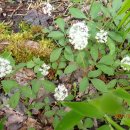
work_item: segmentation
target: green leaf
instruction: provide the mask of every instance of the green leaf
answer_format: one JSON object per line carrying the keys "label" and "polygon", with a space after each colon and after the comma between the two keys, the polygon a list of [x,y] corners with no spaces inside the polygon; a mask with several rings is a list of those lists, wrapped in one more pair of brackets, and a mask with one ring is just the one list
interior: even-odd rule
{"label": "green leaf", "polygon": [[10,107],[15,108],[16,108],[19,102],[20,97],[20,93],[18,92],[17,91],[14,95],[13,94],[9,100],[9,103]]}
{"label": "green leaf", "polygon": [[76,112],[85,117],[85,116],[93,118],[102,118],[104,115],[104,113],[97,108],[97,107],[92,104],[91,105],[91,101],[89,102],[66,102],[63,104],[69,107]]}
{"label": "green leaf", "polygon": [[112,3],[112,7],[114,10],[115,11],[116,11],[120,8],[122,4],[122,0],[118,0],[118,4],[117,5],[117,0],[113,0]]}
{"label": "green leaf", "polygon": [[62,69],[66,67],[66,62],[60,62],[58,68],[58,69]]}
{"label": "green leaf", "polygon": [[117,80],[115,79],[113,80],[112,80],[107,84],[107,88],[114,88],[117,82]]}
{"label": "green leaf", "polygon": [[118,15],[119,15],[126,12],[130,7],[130,1],[129,0],[125,0],[123,3],[122,7],[121,8],[118,13]]}
{"label": "green leaf", "polygon": [[[109,31],[109,36],[115,41],[119,42],[123,42],[123,37],[121,36],[122,35],[117,32],[111,31],[110,33]],[[108,38],[108,40],[109,40],[109,39]],[[111,41],[110,40],[110,42],[111,42]]]}
{"label": "green leaf", "polygon": [[106,55],[102,57],[99,62],[100,63],[107,65],[111,65],[114,64],[114,60],[112,55]]}
{"label": "green leaf", "polygon": [[50,92],[54,92],[54,91],[56,87],[54,83],[47,80],[43,80],[42,82],[43,86],[46,90],[46,91]]}
{"label": "green leaf", "polygon": [[107,92],[108,91],[107,88],[106,84],[101,80],[97,79],[92,79],[91,81],[95,88],[100,91],[103,92]]}
{"label": "green leaf", "polygon": [[62,51],[62,48],[57,48],[53,50],[50,56],[50,62],[53,62],[59,59],[60,56]]}
{"label": "green leaf", "polygon": [[80,10],[78,8],[74,8],[72,6],[69,10],[70,13],[73,17],[81,19],[84,18],[86,18],[85,14]]}
{"label": "green leaf", "polygon": [[86,120],[85,118],[84,125],[85,128],[89,128],[93,127],[93,120],[91,118],[87,118]]}
{"label": "green leaf", "polygon": [[39,89],[41,86],[41,82],[38,80],[33,80],[31,81],[32,87],[32,89],[35,94],[39,91]]}
{"label": "green leaf", "polygon": [[61,30],[62,31],[64,32],[65,24],[65,22],[63,18],[58,18],[55,22],[59,27]]}
{"label": "green leaf", "polygon": [[27,68],[32,68],[36,65],[35,64],[32,60],[28,62],[27,63]]}
{"label": "green leaf", "polygon": [[116,49],[115,44],[115,43],[112,39],[108,38],[107,44],[109,48],[111,56],[112,55],[115,53],[115,47]]}
{"label": "green leaf", "polygon": [[116,96],[112,93],[106,93],[108,94],[104,94],[102,98],[101,97],[100,105],[102,109],[103,112],[111,115],[116,115],[114,114],[121,113],[123,111],[122,106],[122,99]]}
{"label": "green leaf", "polygon": [[81,51],[79,52],[78,53],[78,54],[76,58],[76,63],[80,66],[84,68],[87,67],[88,63],[88,58],[87,60],[86,52],[85,51]]}
{"label": "green leaf", "polygon": [[128,92],[121,88],[117,88],[114,92],[114,94],[123,99],[129,100],[130,98],[130,94]]}
{"label": "green leaf", "polygon": [[20,88],[21,92],[24,97],[29,98],[33,97],[33,93],[30,87],[31,86],[24,86]]}
{"label": "green leaf", "polygon": [[67,66],[64,71],[65,74],[69,74],[75,71],[76,69],[77,71],[78,66],[75,64],[71,64]]}
{"label": "green leaf", "polygon": [[13,87],[14,88],[15,88],[19,86],[17,82],[14,80],[5,80],[1,81],[3,88],[5,92],[5,93],[9,93]]}
{"label": "green leaf", "polygon": [[108,126],[110,125],[104,125],[100,127],[96,130],[110,130],[112,129]]}
{"label": "green leaf", "polygon": [[98,69],[99,70],[90,71],[89,70],[88,77],[92,78],[90,77],[94,78],[97,77],[101,75],[102,71]]}
{"label": "green leaf", "polygon": [[49,33],[48,37],[50,37],[54,39],[54,40],[58,40],[64,37],[64,34],[62,32],[58,31],[53,31]]}
{"label": "green leaf", "polygon": [[102,64],[99,64],[97,65],[98,69],[99,69],[105,73],[106,74],[110,75],[114,75],[114,69],[113,68]]}
{"label": "green leaf", "polygon": [[74,56],[72,50],[70,46],[66,46],[64,52],[64,57],[69,61],[74,61]]}
{"label": "green leaf", "polygon": [[79,85],[79,90],[80,92],[84,92],[89,86],[89,82],[87,77],[84,77],[81,81]]}
{"label": "green leaf", "polygon": [[98,46],[97,45],[93,45],[90,50],[90,53],[95,62],[97,61],[98,57]]}
{"label": "green leaf", "polygon": [[96,19],[99,15],[98,14],[101,10],[102,4],[101,3],[96,1],[97,2],[94,2],[91,6],[90,14],[93,19]]}
{"label": "green leaf", "polygon": [[68,112],[58,124],[55,129],[56,130],[67,130],[71,128],[77,124],[84,116],[83,116],[72,110],[69,112]]}
{"label": "green leaf", "polygon": [[44,114],[45,116],[49,118],[53,116],[55,113],[53,110],[48,110],[50,111],[46,111]]}

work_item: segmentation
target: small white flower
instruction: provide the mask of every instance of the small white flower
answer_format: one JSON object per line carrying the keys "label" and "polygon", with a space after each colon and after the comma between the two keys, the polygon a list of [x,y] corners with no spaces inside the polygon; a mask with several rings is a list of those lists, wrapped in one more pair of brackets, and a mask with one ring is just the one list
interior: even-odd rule
{"label": "small white flower", "polygon": [[44,63],[41,67],[40,69],[39,67],[39,70],[43,76],[49,75],[48,74],[49,72],[48,71],[50,68],[50,66],[49,66]]}
{"label": "small white flower", "polygon": [[44,13],[44,14],[48,14],[50,17],[51,15],[52,10],[54,10],[54,8],[50,3],[46,2],[45,2],[44,1],[42,9]]}
{"label": "small white flower", "polygon": [[129,56],[125,56],[121,61],[121,67],[125,70],[126,70],[130,71],[130,57]]}
{"label": "small white flower", "polygon": [[5,59],[0,57],[0,78],[2,78],[6,76],[6,75],[11,73],[12,71],[12,66],[10,65],[10,61],[9,61]]}
{"label": "small white flower", "polygon": [[61,101],[63,101],[68,95],[68,91],[64,85],[65,84],[60,84],[60,86],[59,84],[57,88],[55,88],[55,92],[54,96],[56,100]]}
{"label": "small white flower", "polygon": [[89,31],[87,26],[86,26],[84,22],[80,22],[73,24],[69,31],[69,36],[70,40],[69,38],[70,43],[74,46],[74,49],[82,50],[83,49],[87,46],[88,42],[88,38],[89,36],[88,31]]}
{"label": "small white flower", "polygon": [[106,43],[107,41],[108,36],[108,32],[107,32],[103,30],[99,30],[101,31],[97,33],[95,37],[99,43]]}

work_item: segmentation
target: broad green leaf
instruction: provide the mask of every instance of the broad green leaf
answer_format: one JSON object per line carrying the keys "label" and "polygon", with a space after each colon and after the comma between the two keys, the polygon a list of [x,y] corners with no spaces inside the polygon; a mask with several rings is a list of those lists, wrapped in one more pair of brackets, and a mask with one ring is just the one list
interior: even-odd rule
{"label": "broad green leaf", "polygon": [[66,62],[60,62],[58,66],[58,69],[62,69],[66,67]]}
{"label": "broad green leaf", "polygon": [[[109,31],[109,36],[115,41],[119,42],[123,42],[123,37],[121,36],[122,35],[117,32],[111,31],[110,33]],[[109,40],[109,39],[108,38],[108,40]],[[111,41],[110,40],[110,42],[111,42]]]}
{"label": "broad green leaf", "polygon": [[62,51],[62,48],[57,48],[53,50],[50,56],[50,62],[53,62],[59,59],[60,56]]}
{"label": "broad green leaf", "polygon": [[97,65],[98,69],[99,69],[105,73],[106,74],[110,75],[114,75],[114,69],[113,68],[102,64],[99,64]]}
{"label": "broad green leaf", "polygon": [[55,22],[59,27],[61,30],[62,31],[64,32],[65,24],[65,22],[63,18],[58,18]]}
{"label": "broad green leaf", "polygon": [[102,73],[102,71],[98,69],[99,70],[89,71],[88,76],[88,77],[92,78],[90,77],[94,78],[100,76]]}
{"label": "broad green leaf", "polygon": [[53,116],[55,113],[53,110],[48,110],[50,111],[46,111],[44,114],[45,116],[49,118]]}
{"label": "broad green leaf", "polygon": [[74,61],[74,56],[72,50],[70,46],[66,46],[64,52],[64,57],[69,61]]}
{"label": "broad green leaf", "polygon": [[94,122],[93,121],[91,118],[87,118],[86,120],[85,118],[84,124],[83,124],[85,128],[89,128],[93,127]]}
{"label": "broad green leaf", "polygon": [[99,79],[92,79],[91,81],[95,88],[100,91],[103,92],[107,92],[108,91],[107,88],[106,84],[101,80]]}
{"label": "broad green leaf", "polygon": [[114,88],[117,82],[117,81],[118,80],[114,79],[112,80],[107,84],[107,88]]}
{"label": "broad green leaf", "polygon": [[114,92],[114,94],[120,97],[121,98],[128,100],[130,100],[130,94],[122,88],[117,88]]}
{"label": "broad green leaf", "polygon": [[47,80],[43,80],[42,82],[43,86],[46,90],[46,91],[50,92],[54,92],[54,91],[56,87],[54,83]]}
{"label": "broad green leaf", "polygon": [[55,129],[56,130],[67,130],[71,128],[77,124],[84,116],[79,114],[79,113],[76,112],[72,110],[69,112],[68,112],[58,124]]}
{"label": "broad green leaf", "polygon": [[92,101],[88,102],[65,102],[64,104],[71,108],[73,110],[83,116],[85,116],[93,118],[93,117],[96,118],[102,118],[104,115],[104,113],[97,108],[97,107],[90,103]]}
{"label": "broad green leaf", "polygon": [[108,38],[107,44],[109,48],[111,56],[112,55],[115,53],[115,47],[116,49],[115,44],[115,43],[112,39]]}
{"label": "broad green leaf", "polygon": [[5,93],[9,93],[10,92],[12,88],[18,87],[18,83],[14,80],[4,80],[2,81],[1,81],[3,88],[5,92]]}
{"label": "broad green leaf", "polygon": [[24,86],[20,88],[22,95],[27,98],[32,98],[33,97],[33,93],[30,87],[31,86]]}
{"label": "broad green leaf", "polygon": [[[115,11],[116,11],[120,8],[122,4],[122,0],[118,0],[117,2],[117,0],[113,0],[112,3],[112,7],[114,10]],[[118,5],[117,3],[118,1]]]}
{"label": "broad green leaf", "polygon": [[39,91],[39,89],[41,86],[41,81],[37,80],[32,80],[31,82],[32,86],[32,89],[35,94]]}
{"label": "broad green leaf", "polygon": [[121,125],[126,125],[130,127],[130,114],[126,114],[125,116],[121,121]]}
{"label": "broad green leaf", "polygon": [[75,64],[71,64],[67,66],[64,71],[65,74],[69,74],[75,71],[76,69],[77,71],[78,66]]}
{"label": "broad green leaf", "polygon": [[114,64],[114,59],[112,55],[106,55],[102,57],[99,62],[100,63],[107,65],[111,65]]}
{"label": "broad green leaf", "polygon": [[89,82],[87,77],[84,77],[80,82],[79,86],[79,90],[80,92],[84,92],[89,86]]}
{"label": "broad green leaf", "polygon": [[80,10],[78,8],[74,8],[72,6],[69,10],[70,13],[73,17],[81,19],[84,18],[86,18],[85,14]]}
{"label": "broad green leaf", "polygon": [[80,66],[84,68],[87,67],[88,63],[88,61],[85,51],[80,51],[77,56],[76,59],[76,63]]}
{"label": "broad green leaf", "polygon": [[50,37],[54,39],[54,40],[58,40],[64,37],[64,34],[62,32],[58,31],[53,31],[49,33],[48,37]]}
{"label": "broad green leaf", "polygon": [[118,97],[111,93],[106,93],[108,94],[104,94],[102,98],[101,97],[100,105],[102,109],[102,111],[106,113],[107,114],[113,115],[119,113],[121,113],[123,111],[122,106],[122,99]]}
{"label": "broad green leaf", "polygon": [[15,108],[16,108],[19,102],[20,97],[20,93],[18,92],[17,91],[14,95],[13,94],[9,100],[9,103],[10,107]]}
{"label": "broad green leaf", "polygon": [[95,62],[97,61],[98,57],[98,46],[96,44],[92,46],[90,50],[90,53]]}
{"label": "broad green leaf", "polygon": [[111,130],[110,126],[108,125],[105,125],[101,126],[98,128],[96,129],[99,130]]}
{"label": "broad green leaf", "polygon": [[36,65],[32,60],[28,62],[27,63],[27,68],[32,68]]}
{"label": "broad green leaf", "polygon": [[99,2],[95,1],[91,6],[90,14],[93,19],[97,18],[99,15],[98,15],[101,10],[102,4]]}

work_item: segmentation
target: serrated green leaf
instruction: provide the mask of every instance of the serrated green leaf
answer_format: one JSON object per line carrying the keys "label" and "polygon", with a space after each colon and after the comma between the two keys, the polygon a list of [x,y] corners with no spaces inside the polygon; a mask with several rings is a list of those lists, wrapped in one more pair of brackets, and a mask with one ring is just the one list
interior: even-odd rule
{"label": "serrated green leaf", "polygon": [[0,83],[2,83],[3,88],[5,92],[5,93],[9,93],[11,90],[12,89],[19,86],[17,82],[14,80],[4,80]]}
{"label": "serrated green leaf", "polygon": [[58,31],[53,31],[49,33],[48,37],[50,37],[54,39],[54,40],[58,40],[64,37],[64,34],[62,32]]}
{"label": "serrated green leaf", "polygon": [[99,70],[90,71],[89,70],[88,77],[90,77],[94,78],[100,76],[102,73],[102,71],[98,69]]}
{"label": "serrated green leaf", "polygon": [[69,74],[75,71],[78,67],[76,64],[71,64],[67,66],[64,71],[65,74]]}
{"label": "serrated green leaf", "polygon": [[97,65],[98,69],[99,69],[105,73],[106,74],[110,75],[114,75],[114,69],[113,68],[102,64],[99,64]]}
{"label": "serrated green leaf", "polygon": [[15,108],[16,108],[19,102],[20,97],[20,93],[19,92],[15,92],[17,93],[13,94],[9,100],[9,103],[10,107]]}
{"label": "serrated green leaf", "polygon": [[32,68],[36,65],[35,64],[32,60],[28,62],[27,63],[27,68]]}
{"label": "serrated green leaf", "polygon": [[59,59],[60,56],[62,51],[62,48],[57,48],[53,50],[50,56],[50,62],[53,62]]}
{"label": "serrated green leaf", "polygon": [[95,88],[100,91],[103,92],[107,92],[108,90],[106,85],[102,80],[98,79],[92,79],[91,81]]}
{"label": "serrated green leaf", "polygon": [[111,65],[114,64],[114,60],[112,55],[106,55],[102,57],[99,62],[100,63],[107,65]]}
{"label": "serrated green leaf", "polygon": [[97,45],[93,45],[90,50],[90,53],[95,62],[97,61],[98,57],[98,46]]}
{"label": "serrated green leaf", "polygon": [[66,67],[66,62],[60,62],[58,66],[58,69],[62,69]]}
{"label": "serrated green leaf", "polygon": [[81,19],[84,18],[86,18],[85,14],[80,10],[78,8],[74,8],[72,6],[69,10],[70,13],[73,17]]}
{"label": "serrated green leaf", "polygon": [[64,32],[65,24],[65,22],[63,18],[58,18],[55,22],[59,27],[61,30],[62,31]]}
{"label": "serrated green leaf", "polygon": [[74,61],[74,56],[72,50],[70,46],[66,46],[64,52],[64,57],[69,61]]}
{"label": "serrated green leaf", "polygon": [[115,53],[115,47],[116,49],[115,44],[115,43],[112,39],[108,38],[107,44],[109,48],[111,56],[112,55]]}
{"label": "serrated green leaf", "polygon": [[41,82],[38,80],[33,80],[31,81],[32,87],[32,89],[35,94],[39,91],[39,89],[41,86]]}
{"label": "serrated green leaf", "polygon": [[89,86],[89,82],[87,77],[84,77],[80,82],[79,86],[79,90],[80,92],[84,92]]}
{"label": "serrated green leaf", "polygon": [[107,84],[107,88],[114,88],[117,82],[117,80],[115,79],[113,80],[112,80]]}
{"label": "serrated green leaf", "polygon": [[43,80],[42,82],[43,86],[46,90],[46,91],[50,92],[54,92],[54,91],[56,87],[54,83],[47,80]]}

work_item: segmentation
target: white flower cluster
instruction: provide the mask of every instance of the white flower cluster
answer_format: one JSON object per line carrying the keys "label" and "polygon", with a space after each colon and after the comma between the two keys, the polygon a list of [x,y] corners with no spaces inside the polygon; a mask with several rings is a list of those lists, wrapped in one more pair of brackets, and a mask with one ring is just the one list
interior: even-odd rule
{"label": "white flower cluster", "polygon": [[68,95],[68,91],[64,85],[65,84],[60,84],[60,86],[59,84],[57,88],[55,88],[55,92],[54,96],[56,100],[61,101],[63,101]]}
{"label": "white flower cluster", "polygon": [[10,74],[12,70],[12,66],[10,65],[10,61],[7,60],[3,58],[0,58],[0,78],[4,77],[8,74]]}
{"label": "white flower cluster", "polygon": [[69,36],[70,40],[69,38],[70,43],[74,46],[75,49],[81,50],[85,48],[87,46],[88,42],[88,38],[89,36],[88,31],[89,31],[87,26],[86,26],[84,22],[80,22],[73,24],[69,31]]}
{"label": "white flower cluster", "polygon": [[130,71],[130,57],[129,56],[125,56],[121,61],[121,67],[125,70],[126,70]]}
{"label": "white flower cluster", "polygon": [[49,72],[48,71],[50,68],[50,66],[49,66],[44,63],[39,69],[39,70],[43,76],[49,75],[48,74]]}
{"label": "white flower cluster", "polygon": [[106,43],[107,42],[108,34],[106,31],[102,30],[99,30],[101,31],[97,33],[95,37],[99,43]]}
{"label": "white flower cluster", "polygon": [[44,13],[44,14],[48,14],[50,17],[51,15],[52,10],[54,10],[54,8],[50,3],[46,2],[45,2],[44,1],[42,9]]}

